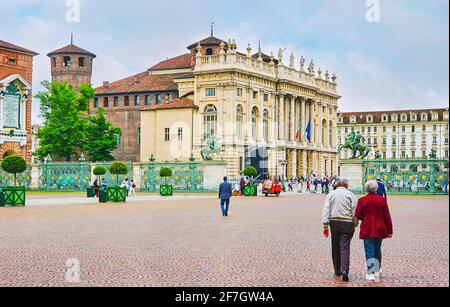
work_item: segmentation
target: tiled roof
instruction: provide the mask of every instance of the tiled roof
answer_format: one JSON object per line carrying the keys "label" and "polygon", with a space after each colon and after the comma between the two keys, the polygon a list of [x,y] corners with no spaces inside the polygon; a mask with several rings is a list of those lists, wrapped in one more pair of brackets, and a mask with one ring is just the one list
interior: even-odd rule
{"label": "tiled roof", "polygon": [[0,49],[5,49],[14,51],[22,53],[29,54],[35,56],[39,54],[35,52],[13,44],[7,42],[2,40],[0,40]]}
{"label": "tiled roof", "polygon": [[213,36],[209,36],[211,37],[206,38],[187,47],[190,51],[191,50],[198,46],[199,43],[202,46],[215,45],[219,45],[223,42],[226,43],[226,42],[220,39]]}
{"label": "tiled roof", "polygon": [[179,56],[169,59],[168,59],[157,64],[149,69],[150,71],[159,70],[181,69],[186,68],[191,68],[192,62],[192,55],[190,54],[186,54]]}
{"label": "tiled roof", "polygon": [[75,45],[71,44],[64,47],[51,52],[47,55],[50,57],[54,55],[65,54],[81,54],[89,56],[95,59],[96,55],[90,52]]}
{"label": "tiled roof", "polygon": [[109,83],[107,86],[104,85],[95,89],[96,94],[110,94],[133,93],[139,92],[162,91],[175,91],[178,89],[177,84],[173,81],[178,75],[151,75],[146,71],[130,77],[117,81]]}
{"label": "tiled roof", "polygon": [[[389,116],[389,122],[391,122],[391,115],[396,115],[400,116],[402,114],[408,114],[408,122],[411,121],[411,114],[419,115],[423,113],[431,114],[432,113],[439,113],[440,120],[443,121],[443,113],[450,110],[448,109],[421,109],[417,110],[397,110],[385,111],[363,112],[344,112],[340,113],[340,116],[343,117],[343,124],[350,124],[350,118],[354,116],[356,117],[356,124],[363,124],[367,123],[367,116],[373,116],[373,123],[382,123],[383,116],[385,115]],[[421,117],[418,115],[417,121],[421,122]],[[428,121],[430,118],[428,115]]]}
{"label": "tiled roof", "polygon": [[175,79],[187,79],[194,78],[194,73],[190,72],[191,73],[182,74],[178,75]]}
{"label": "tiled roof", "polygon": [[153,105],[149,107],[143,109],[141,110],[148,111],[158,110],[177,109],[194,108],[198,108],[195,104],[193,100],[186,98],[177,98],[170,102],[157,105]]}

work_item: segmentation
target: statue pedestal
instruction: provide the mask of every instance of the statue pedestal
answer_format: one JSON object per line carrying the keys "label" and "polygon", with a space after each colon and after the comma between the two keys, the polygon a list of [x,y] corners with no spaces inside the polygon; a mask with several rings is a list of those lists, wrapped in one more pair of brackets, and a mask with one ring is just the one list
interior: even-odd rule
{"label": "statue pedestal", "polygon": [[349,190],[355,193],[363,193],[364,187],[363,179],[364,177],[364,161],[359,159],[348,159],[340,161],[340,178],[349,180]]}
{"label": "statue pedestal", "polygon": [[204,163],[203,167],[204,169],[204,179],[203,186],[204,190],[209,191],[219,191],[219,185],[223,182],[223,178],[227,175],[227,163],[220,161],[209,161]]}

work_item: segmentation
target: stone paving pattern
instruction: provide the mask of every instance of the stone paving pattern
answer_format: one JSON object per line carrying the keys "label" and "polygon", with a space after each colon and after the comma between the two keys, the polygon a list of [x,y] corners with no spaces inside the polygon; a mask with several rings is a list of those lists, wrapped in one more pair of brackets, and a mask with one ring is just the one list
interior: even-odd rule
{"label": "stone paving pattern", "polygon": [[[365,280],[363,246],[358,236],[353,240],[351,282],[346,285],[333,277],[330,241],[323,238],[320,221],[323,199],[323,195],[284,195],[280,198],[234,198],[230,218],[222,218],[216,199],[160,201],[114,205],[44,206],[20,208],[0,208],[0,286],[218,286],[259,286],[263,287],[332,286],[352,287],[357,286],[449,286],[449,210],[448,197],[392,197],[390,202],[395,228],[395,238],[384,243],[384,281],[377,284],[368,284]],[[65,280],[67,258],[77,258],[81,265],[81,283],[68,285]]]}

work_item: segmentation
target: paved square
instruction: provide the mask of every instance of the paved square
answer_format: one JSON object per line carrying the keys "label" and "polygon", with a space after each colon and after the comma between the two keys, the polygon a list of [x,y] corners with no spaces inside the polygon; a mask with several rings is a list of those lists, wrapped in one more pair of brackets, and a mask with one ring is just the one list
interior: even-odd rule
{"label": "paved square", "polygon": [[[65,280],[67,258],[77,258],[81,268],[81,282],[75,286],[309,286],[366,286],[362,242],[356,237],[352,243],[352,283],[343,284],[333,277],[329,241],[322,238],[321,217],[323,195],[284,195],[280,198],[237,198],[233,200],[230,218],[222,218],[217,201],[212,197],[194,197],[163,202],[157,198],[131,202],[126,205],[102,205],[84,204],[76,205],[32,206],[24,208],[0,208],[0,286],[71,286]],[[384,244],[384,281],[376,286],[449,286],[449,210],[448,197],[399,197],[391,197],[390,203],[395,229],[395,237]]]}

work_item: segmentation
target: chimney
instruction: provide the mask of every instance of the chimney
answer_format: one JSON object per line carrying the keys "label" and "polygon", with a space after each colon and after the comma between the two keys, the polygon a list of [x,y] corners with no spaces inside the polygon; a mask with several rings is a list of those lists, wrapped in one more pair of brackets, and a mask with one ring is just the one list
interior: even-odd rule
{"label": "chimney", "polygon": [[103,81],[103,86],[105,87],[109,87],[109,83],[110,85],[109,81]]}

